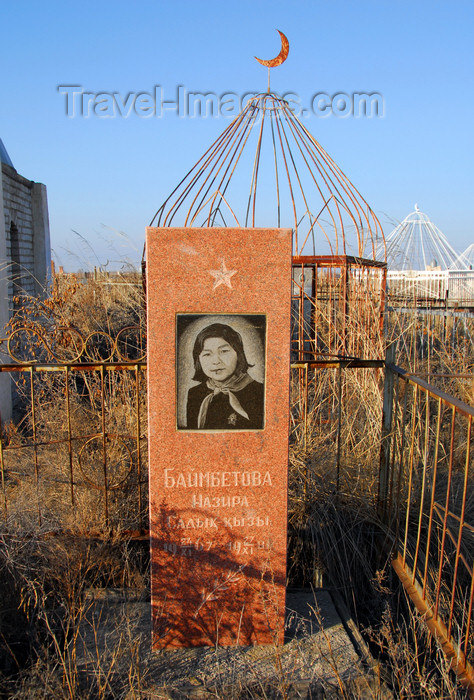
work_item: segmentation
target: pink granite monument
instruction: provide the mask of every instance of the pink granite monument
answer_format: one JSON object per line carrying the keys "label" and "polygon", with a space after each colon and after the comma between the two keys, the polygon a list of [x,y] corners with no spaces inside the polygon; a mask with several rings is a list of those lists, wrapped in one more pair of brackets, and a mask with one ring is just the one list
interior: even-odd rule
{"label": "pink granite monument", "polygon": [[147,239],[148,387],[151,556],[152,560],[151,585],[154,647],[264,644],[283,640],[286,567],[290,331],[292,232],[286,229],[202,228],[148,228]]}

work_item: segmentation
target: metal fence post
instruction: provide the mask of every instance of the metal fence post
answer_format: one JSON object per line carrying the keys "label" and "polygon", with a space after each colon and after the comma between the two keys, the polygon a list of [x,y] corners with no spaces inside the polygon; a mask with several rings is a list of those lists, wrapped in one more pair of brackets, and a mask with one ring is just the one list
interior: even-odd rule
{"label": "metal fence post", "polygon": [[383,391],[383,402],[382,425],[380,455],[379,485],[378,494],[378,508],[380,516],[385,520],[388,518],[388,506],[390,475],[390,467],[392,423],[394,384],[395,375],[389,366],[394,364],[395,356],[395,344],[393,343],[387,346],[385,362],[385,371]]}

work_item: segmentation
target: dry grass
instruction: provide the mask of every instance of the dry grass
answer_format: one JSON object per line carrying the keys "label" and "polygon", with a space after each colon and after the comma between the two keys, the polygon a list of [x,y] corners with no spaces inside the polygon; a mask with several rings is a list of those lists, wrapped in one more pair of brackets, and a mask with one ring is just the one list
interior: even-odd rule
{"label": "dry grass", "polygon": [[420,376],[447,393],[460,399],[470,405],[474,404],[474,385],[473,381],[474,359],[474,318],[472,314],[467,314],[446,316],[424,313],[415,308],[404,311],[394,310],[388,313],[386,321],[388,341],[395,344],[396,363],[401,367]]}
{"label": "dry grass", "polygon": [[59,274],[54,276],[53,283],[46,296],[42,298],[19,295],[15,300],[16,311],[10,323],[11,330],[24,327],[35,330],[42,334],[61,328],[68,328],[76,330],[84,337],[99,331],[111,334],[113,338],[122,328],[129,326],[144,325],[145,319],[144,314],[143,293],[140,274],[132,271],[112,277],[104,272],[99,272],[95,275],[86,277],[69,274]]}
{"label": "dry grass", "polygon": [[[49,372],[47,368],[29,372],[10,373],[17,387],[14,423],[3,427],[4,465],[8,476],[5,486],[9,521],[21,527],[34,520],[42,526],[88,531],[113,526],[123,529],[141,528],[147,519],[146,488],[147,477],[146,422],[146,379],[144,370],[133,367],[102,372],[100,366],[81,370],[81,363],[97,362],[103,359],[119,362],[128,357],[133,360],[143,355],[144,315],[140,276],[135,274],[111,283],[103,274],[89,280],[79,280],[69,276],[57,276],[50,296],[43,300],[32,298],[24,299],[10,323],[13,341],[9,348],[16,359],[44,363],[68,360],[77,363],[74,371]],[[107,435],[104,451],[102,433]]]}

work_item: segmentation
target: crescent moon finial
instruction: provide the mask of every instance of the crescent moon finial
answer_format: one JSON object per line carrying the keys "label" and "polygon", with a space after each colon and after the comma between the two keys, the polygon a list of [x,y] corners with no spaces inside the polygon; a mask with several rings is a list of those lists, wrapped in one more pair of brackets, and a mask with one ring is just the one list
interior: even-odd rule
{"label": "crescent moon finial", "polygon": [[274,58],[269,60],[264,60],[259,58],[255,56],[255,58],[260,64],[269,68],[276,67],[280,65],[287,59],[289,51],[289,43],[287,38],[280,30],[276,30],[280,34],[281,42],[281,50],[279,54]]}

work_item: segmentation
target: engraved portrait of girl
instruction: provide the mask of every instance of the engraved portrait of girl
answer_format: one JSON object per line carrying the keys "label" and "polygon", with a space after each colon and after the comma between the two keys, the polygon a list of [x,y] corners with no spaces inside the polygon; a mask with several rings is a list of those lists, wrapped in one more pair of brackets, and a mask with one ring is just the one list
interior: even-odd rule
{"label": "engraved portrait of girl", "polygon": [[[178,418],[178,426],[190,430],[261,430],[264,426],[264,383],[255,376],[262,376],[263,368],[255,369],[256,364],[248,360],[247,353],[259,356],[255,350],[256,338],[261,337],[264,317],[254,316],[240,316],[220,318],[212,315],[209,323],[201,323],[201,328],[194,338],[190,360],[193,385],[187,389],[185,404],[185,424]],[[233,326],[240,325],[246,337],[247,349],[241,333]],[[244,320],[254,330],[253,337],[246,330]],[[181,389],[182,398],[185,392]],[[257,333],[255,325],[259,326]],[[188,342],[189,349],[192,343]]]}

